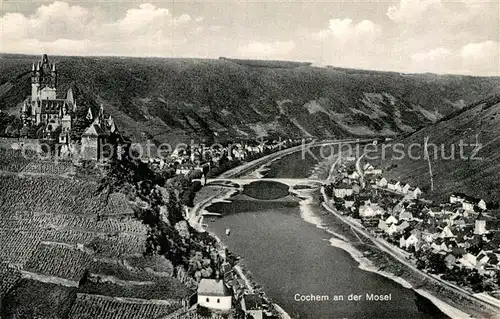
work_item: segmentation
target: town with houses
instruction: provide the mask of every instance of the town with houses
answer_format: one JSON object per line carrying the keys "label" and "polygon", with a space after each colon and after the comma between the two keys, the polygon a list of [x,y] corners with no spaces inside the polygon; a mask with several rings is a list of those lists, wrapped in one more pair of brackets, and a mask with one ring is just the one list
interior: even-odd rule
{"label": "town with houses", "polygon": [[354,164],[347,162],[337,169],[337,177],[326,189],[329,200],[339,213],[354,221],[358,221],[360,226],[369,231],[373,237],[392,245],[396,251],[410,261],[418,268],[460,287],[467,289],[470,293],[498,304],[500,296],[500,222],[497,218],[498,208],[480,198],[475,198],[459,193],[450,194],[448,202],[438,203],[425,199],[421,190],[418,186],[382,177],[383,171],[366,162],[361,172],[354,169]]}
{"label": "town with houses", "polygon": [[[341,214],[357,222],[373,236],[389,244],[418,268],[491,301],[500,296],[500,221],[494,217],[498,208],[480,198],[473,198],[464,194],[450,194],[448,202],[436,203],[424,198],[422,190],[418,186],[382,177],[383,171],[367,162],[360,171],[352,161],[337,166],[332,183],[323,187],[330,203]],[[97,111],[89,107],[82,109],[78,106],[72,88],[68,89],[64,98],[57,97],[57,65],[49,61],[47,55],[43,55],[41,61],[34,63],[31,70],[31,95],[22,102],[21,117],[23,128],[20,141],[29,141],[29,132],[35,132],[38,141],[51,142],[58,147],[49,151],[61,157],[105,164],[111,159],[103,153],[102,145],[107,142],[115,146],[114,152],[120,159],[132,143],[122,136],[110,115],[106,114],[102,104]],[[216,254],[217,266],[214,276],[210,274],[199,278],[196,290],[191,297],[183,299],[181,312],[186,312],[193,303],[212,314],[212,318],[237,310],[241,311],[244,318],[279,318],[279,314],[271,301],[260,288],[247,279],[237,259],[220,243],[206,252]],[[198,143],[192,143],[186,147],[176,149],[166,157],[142,157],[141,161],[154,171],[169,171],[174,175],[183,175],[192,180],[211,174],[215,176],[246,161],[252,160],[277,151],[299,145],[307,140],[278,140],[254,142],[245,141],[215,148]],[[194,266],[202,269],[212,263],[201,255],[193,259]],[[82,268],[80,273],[72,276],[71,286],[78,286],[84,272]],[[76,128],[83,125],[80,137],[75,133]],[[28,275],[35,278],[40,275],[35,272]]]}
{"label": "town with houses", "polygon": [[[33,131],[37,138],[32,141],[57,145],[58,149],[51,152],[62,158],[89,160],[102,163],[109,160],[104,144],[113,145],[113,155],[120,156],[130,147],[131,143],[119,131],[111,115],[106,114],[102,103],[96,111],[89,106],[83,108],[78,105],[71,86],[67,91],[64,98],[60,98],[57,89],[58,77],[56,63],[50,61],[45,53],[39,61],[31,65],[31,94],[22,103],[20,114],[23,127],[20,134],[21,140],[30,142],[29,133]],[[235,166],[242,161],[251,160],[266,154],[300,144],[302,139],[288,140],[277,139],[270,141],[244,141],[224,146],[211,147],[194,141],[181,147],[174,148],[168,156],[162,157],[149,154],[142,154],[142,161],[160,169],[171,168],[175,169],[175,173],[185,175],[195,171],[203,172],[209,164],[213,172],[218,166],[220,171],[227,170],[230,165]],[[84,128],[80,135],[76,134],[75,126],[83,124]]]}

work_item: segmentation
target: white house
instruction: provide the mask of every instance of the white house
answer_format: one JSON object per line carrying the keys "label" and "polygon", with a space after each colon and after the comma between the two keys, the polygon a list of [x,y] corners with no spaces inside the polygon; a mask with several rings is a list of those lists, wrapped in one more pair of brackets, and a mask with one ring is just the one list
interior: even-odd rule
{"label": "white house", "polygon": [[349,179],[358,179],[360,176],[358,172],[356,171],[353,172],[349,175],[348,176]]}
{"label": "white house", "polygon": [[407,211],[404,209],[400,212],[399,216],[399,220],[412,220],[413,218],[413,216],[411,212]]}
{"label": "white house", "polygon": [[468,201],[463,201],[462,204],[462,208],[467,211],[473,211],[474,209],[474,204]]}
{"label": "white house", "polygon": [[391,224],[385,231],[388,235],[392,236],[394,234],[398,232],[398,226],[397,228],[396,224]]}
{"label": "white house", "polygon": [[359,211],[360,217],[373,217],[378,215],[382,215],[384,212],[384,210],[377,204],[375,204],[371,203],[373,204],[364,205],[359,208]]}
{"label": "white house", "polygon": [[378,224],[377,228],[383,231],[387,231],[388,227],[388,225],[385,220],[380,219]]}
{"label": "white house", "polygon": [[396,186],[395,188],[397,189],[394,189],[398,192],[403,193],[403,189],[404,185],[402,183],[398,182],[395,186]]}
{"label": "white house", "polygon": [[418,234],[410,233],[412,234],[407,234],[401,237],[400,240],[400,248],[403,248],[408,249],[408,248],[413,246],[416,250],[418,248],[417,244],[418,244],[420,240],[417,235]]}
{"label": "white house", "polygon": [[477,264],[477,260],[475,256],[469,253],[463,255],[458,261],[460,264],[467,268],[475,268]]}
{"label": "white house", "polygon": [[448,227],[450,226],[445,226],[442,231],[440,235],[441,238],[450,238],[455,237],[450,228]]}
{"label": "white house", "polygon": [[485,251],[480,251],[476,257],[477,265],[480,266],[481,266],[487,263],[489,260],[490,259]]}
{"label": "white house", "polygon": [[350,198],[348,199],[346,198],[344,202],[344,207],[348,209],[349,208],[354,207],[355,200],[354,202],[354,200]]}
{"label": "white house", "polygon": [[397,191],[398,187],[399,189],[400,182],[398,181],[392,180],[388,182],[387,187],[388,189],[393,191]]}
{"label": "white house", "polygon": [[228,289],[222,280],[209,279],[203,278],[200,282],[197,290],[198,302],[199,305],[213,310],[217,310],[225,312],[231,310],[232,302],[232,296]]}
{"label": "white house", "polygon": [[246,317],[248,317],[256,319],[262,319],[263,317],[263,312],[262,301],[258,294],[245,294],[241,300],[241,305],[242,309],[245,313]]}
{"label": "white house", "polygon": [[351,196],[353,193],[353,189],[347,186],[342,186],[334,188],[334,196],[339,198],[343,198],[347,196]]}
{"label": "white house", "polygon": [[377,181],[376,185],[379,187],[387,187],[388,183],[387,179],[385,178],[381,178],[381,179]]}
{"label": "white house", "polygon": [[438,244],[434,242],[431,243],[431,248],[436,251],[440,251],[441,250],[441,246]]}
{"label": "white house", "polygon": [[483,216],[481,212],[476,219],[475,221],[474,234],[480,235],[484,235],[485,234],[489,231],[486,230],[486,221]]}
{"label": "white house", "polygon": [[401,189],[402,193],[407,194],[408,194],[410,189],[411,189],[411,187],[407,182]]}
{"label": "white house", "polygon": [[398,220],[392,215],[388,217],[385,222],[388,225],[393,224],[397,224],[398,222]]}
{"label": "white house", "polygon": [[480,209],[485,210],[487,209],[486,204],[486,203],[482,198],[478,203],[477,205]]}
{"label": "white house", "polygon": [[456,194],[452,194],[450,197],[449,202],[452,204],[460,202],[460,203],[464,201],[465,199],[464,200],[463,196]]}
{"label": "white house", "polygon": [[365,171],[365,175],[381,175],[382,173],[382,169],[378,169],[372,168],[374,169],[370,169]]}
{"label": "white house", "polygon": [[418,250],[419,244],[421,240],[419,234],[417,233],[412,233],[406,240],[406,248],[408,248],[412,246],[416,249],[414,250]]}
{"label": "white house", "polygon": [[422,193],[423,192],[419,189],[421,188],[415,187],[416,188],[411,187],[408,191],[407,195],[408,194],[411,198],[417,199]]}

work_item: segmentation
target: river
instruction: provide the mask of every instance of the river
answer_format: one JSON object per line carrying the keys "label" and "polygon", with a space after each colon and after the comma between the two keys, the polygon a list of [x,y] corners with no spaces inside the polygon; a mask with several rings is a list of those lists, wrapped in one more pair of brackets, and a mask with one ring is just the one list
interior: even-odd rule
{"label": "river", "polygon": [[[359,262],[346,251],[333,245],[339,239],[333,234],[341,234],[347,232],[345,226],[322,208],[317,201],[317,192],[311,191],[312,196],[310,200],[302,200],[289,196],[280,201],[275,199],[288,194],[286,188],[271,182],[258,182],[245,186],[245,193],[236,196],[227,202],[219,202],[207,207],[209,211],[222,213],[223,217],[209,223],[209,228],[218,235],[231,250],[242,257],[245,265],[257,282],[263,286],[267,294],[294,318],[328,319],[343,318],[448,318],[428,300],[409,289],[390,279],[373,272],[362,270]],[[297,153],[285,157],[269,165],[268,177],[307,177],[317,161],[311,157],[304,159]],[[389,300],[381,301],[369,300],[372,295],[380,295]],[[224,232],[226,228],[231,228],[231,236],[225,236]],[[306,301],[311,295],[320,300]],[[265,195],[265,200],[257,200],[253,198]]]}

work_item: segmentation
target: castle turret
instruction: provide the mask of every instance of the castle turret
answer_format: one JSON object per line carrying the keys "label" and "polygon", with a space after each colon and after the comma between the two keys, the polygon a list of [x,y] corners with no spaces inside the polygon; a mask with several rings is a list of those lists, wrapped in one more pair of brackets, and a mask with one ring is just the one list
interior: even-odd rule
{"label": "castle turret", "polygon": [[73,106],[75,102],[74,99],[73,92],[71,88],[69,88],[66,95],[66,101],[72,106]]}
{"label": "castle turret", "polygon": [[25,100],[22,105],[21,111],[20,113],[22,122],[24,126],[28,125],[29,119],[29,109],[26,100]]}
{"label": "castle turret", "polygon": [[37,64],[34,72],[32,72],[32,101],[40,100],[45,99],[56,99],[57,72],[56,69],[55,64],[50,64],[47,54],[44,54],[41,61],[37,62]]}

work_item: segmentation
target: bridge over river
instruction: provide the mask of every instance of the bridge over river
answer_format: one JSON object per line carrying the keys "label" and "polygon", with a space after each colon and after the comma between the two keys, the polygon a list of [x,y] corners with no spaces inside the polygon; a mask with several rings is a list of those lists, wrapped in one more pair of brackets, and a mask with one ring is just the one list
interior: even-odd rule
{"label": "bridge over river", "polygon": [[328,184],[332,181],[320,179],[300,178],[216,178],[214,179],[207,179],[206,185],[219,185],[226,186],[230,187],[234,185],[241,187],[248,184],[256,182],[274,182],[281,183],[287,185],[291,187],[301,185],[311,186],[318,187],[325,184]]}

